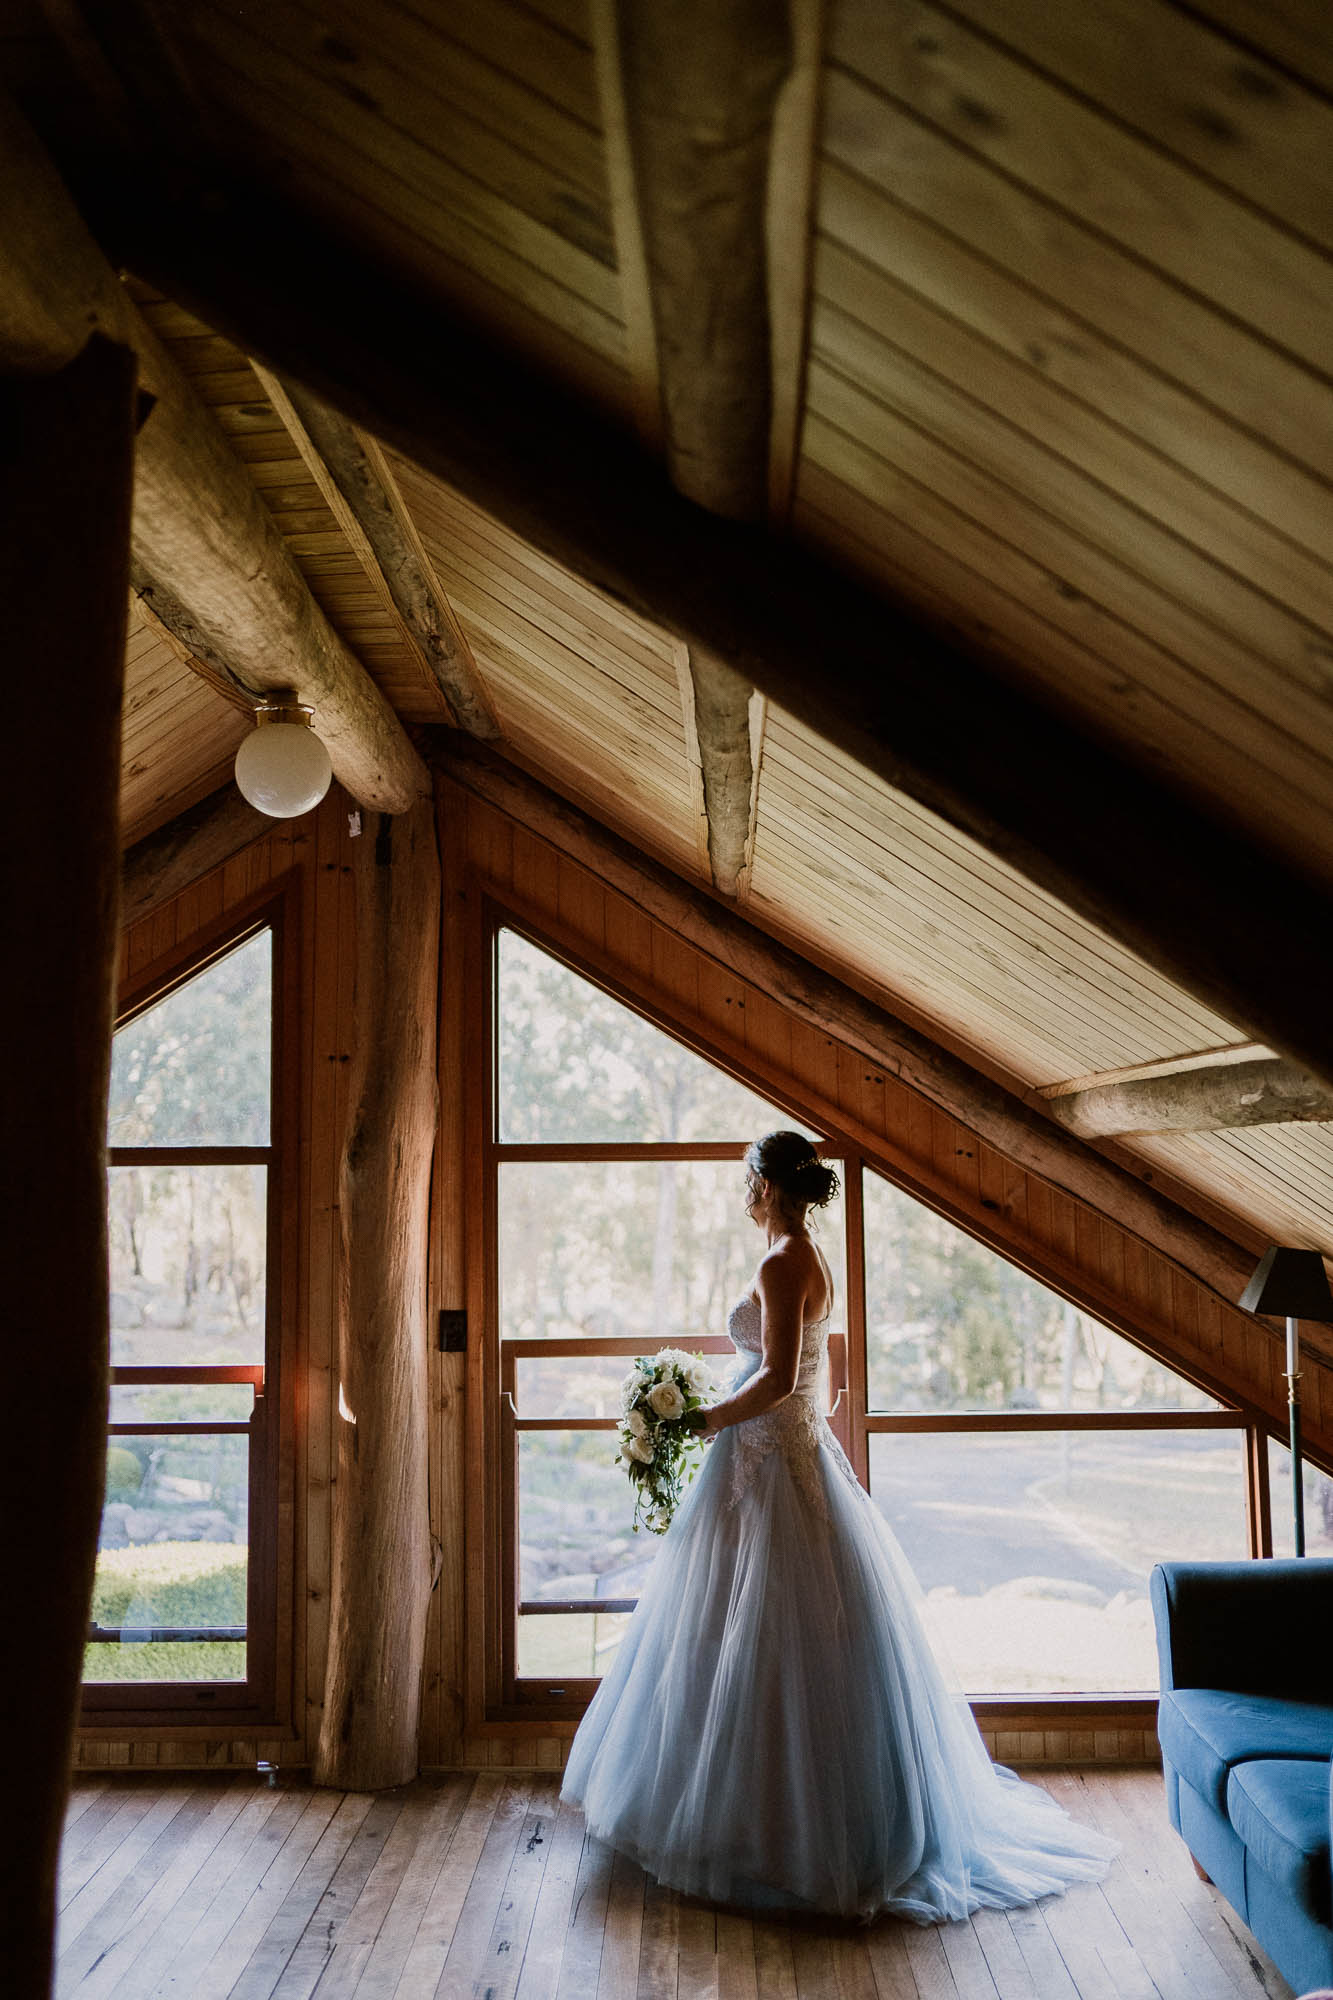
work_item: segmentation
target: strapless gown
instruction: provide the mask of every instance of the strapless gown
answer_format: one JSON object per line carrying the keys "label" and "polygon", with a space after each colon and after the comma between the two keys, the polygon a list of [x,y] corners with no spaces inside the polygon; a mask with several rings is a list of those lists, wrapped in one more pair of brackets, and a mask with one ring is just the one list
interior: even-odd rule
{"label": "strapless gown", "polygon": [[[947,1689],[916,1611],[917,1587],[898,1545],[830,1431],[818,1401],[828,1324],[805,1328],[796,1393],[772,1411],[720,1433],[661,1544],[633,1620],[572,1744],[561,1796],[583,1807],[589,1832],[635,1860],[661,1883],[720,1904],[869,1916],[884,1910],[925,1924],[962,1918],[980,1906],[1011,1907],[1105,1874],[1115,1844],[1070,1819],[1044,1792],[990,1761],[966,1702]],[[732,1309],[727,1329],[743,1360],[734,1387],[760,1364],[760,1305],[749,1296]]]}

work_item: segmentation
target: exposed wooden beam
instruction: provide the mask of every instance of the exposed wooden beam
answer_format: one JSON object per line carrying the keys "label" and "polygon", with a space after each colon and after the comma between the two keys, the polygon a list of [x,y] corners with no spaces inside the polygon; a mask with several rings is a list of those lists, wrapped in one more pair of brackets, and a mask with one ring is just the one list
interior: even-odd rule
{"label": "exposed wooden beam", "polygon": [[612,130],[626,133],[650,300],[667,461],[678,488],[701,506],[732,518],[758,520],[767,512],[772,389],[766,229],[772,132],[779,95],[792,66],[792,39],[787,0],[683,0],[669,8],[654,0],[615,0],[614,34],[619,73],[611,88]]}
{"label": "exposed wooden beam", "polygon": [[824,40],[825,0],[789,0],[793,47],[792,66],[776,103],[772,137],[766,230],[771,369],[771,421],[768,514],[775,527],[787,524],[794,490],[804,406],[814,238],[814,212]]}
{"label": "exposed wooden beam", "polygon": [[484,338],[358,262],[349,244],[324,238],[309,215],[281,211],[269,188],[250,196],[239,185],[182,224],[141,179],[103,191],[140,266],[211,320],[309,382],[326,399],[487,509],[542,551],[669,631],[724,658],[773,700],[886,781],[963,831],[1260,1041],[1333,1081],[1327,1002],[1333,887],[1275,856],[1268,845],[1083,731],[913,615],[811,552],[702,512],[671,490],[638,443],[549,378],[535,376]]}
{"label": "exposed wooden beam", "polygon": [[1333,1121],[1333,1089],[1292,1063],[1275,1057],[1223,1066],[1210,1066],[1133,1081],[1105,1084],[1049,1099],[1050,1114],[1069,1130],[1085,1138],[1215,1130],[1282,1123]]}
{"label": "exposed wooden beam", "polygon": [[1239,1062],[1265,1060],[1274,1056],[1274,1051],[1252,1041],[1236,1041],[1201,1050],[1186,1052],[1133,1065],[1089,1073],[1038,1087],[1033,1095],[1045,1099],[1052,1099],[1104,1085],[1126,1083],[1179,1073],[1205,1067],[1229,1067]]}
{"label": "exposed wooden beam", "polygon": [[117,821],[135,402],[134,354],[98,337],[66,367],[42,380],[0,380],[0,575],[12,672],[5,692],[12,751],[5,781],[11,833],[0,856],[0,899],[8,972],[0,987],[0,1040],[7,1057],[2,1126],[6,1171],[0,1230],[7,1312],[21,1331],[21,1420],[9,1425],[0,1464],[6,1583],[13,1604],[41,1608],[21,1641],[4,1646],[0,1677],[4,1712],[19,1719],[7,1756],[8,1778],[25,1805],[0,1826],[0,1954],[7,2000],[45,2000],[51,1989],[56,1870],[77,1718],[104,1487],[109,1329],[105,1149],[116,943]]}
{"label": "exposed wooden beam", "polygon": [[433,805],[425,801],[405,817],[376,816],[353,846],[356,901],[356,1020],[340,1200],[338,1471],[333,1494],[329,1652],[314,1782],[344,1789],[374,1789],[406,1782],[417,1770],[421,1666],[432,1573],[427,1470],[427,1274],[431,1167],[436,1126],[436,1035],[440,878]]}
{"label": "exposed wooden beam", "polygon": [[1232,1307],[1252,1272],[1254,1256],[1086,1145],[1031,1106],[793,951],[775,942],[743,916],[649,859],[616,834],[509,763],[449,732],[428,732],[426,754],[442,773],[565,851],[652,916],[776,999],[798,1019],[840,1039],[960,1121],[1007,1158],[1110,1217],[1180,1265]]}
{"label": "exposed wooden beam", "polygon": [[363,805],[403,811],[427,788],[424,770],[391,707],[323,617],[242,463],[185,377],[144,323],[87,229],[52,165],[12,104],[0,98],[0,178],[6,190],[6,227],[0,247],[0,366],[42,374],[64,365],[94,326],[133,347],[152,405],[138,435],[132,541],[139,568],[161,593],[155,609],[170,622],[171,606],[197,635],[189,649],[203,658],[222,661],[234,682],[256,690],[291,688],[315,707],[315,722],[341,781]]}
{"label": "exposed wooden beam", "polygon": [[121,873],[121,923],[126,926],[162,906],[214,868],[222,865],[273,828],[274,822],[248,804],[234,784],[228,783],[130,847],[124,854]]}
{"label": "exposed wooden beam", "polygon": [[750,711],[754,690],[751,684],[723,661],[694,648],[689,657],[695,735],[701,762],[711,880],[720,893],[734,898],[747,859],[755,787],[751,748]]}
{"label": "exposed wooden beam", "polygon": [[394,621],[429,687],[443,696],[459,726],[482,740],[501,734],[467,640],[401,496],[394,474],[378,444],[307,390],[255,364],[261,384]]}

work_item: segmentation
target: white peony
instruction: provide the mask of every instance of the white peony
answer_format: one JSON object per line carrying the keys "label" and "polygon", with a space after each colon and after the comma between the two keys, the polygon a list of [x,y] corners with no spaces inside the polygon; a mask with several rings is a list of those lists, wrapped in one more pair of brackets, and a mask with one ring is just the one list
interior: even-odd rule
{"label": "white peony", "polygon": [[639,1409],[632,1409],[626,1415],[624,1429],[637,1438],[644,1438],[648,1433],[649,1426]]}
{"label": "white peony", "polygon": [[685,1409],[685,1399],[678,1384],[671,1378],[660,1383],[648,1393],[647,1401],[656,1416],[665,1420],[673,1420],[681,1416]]}

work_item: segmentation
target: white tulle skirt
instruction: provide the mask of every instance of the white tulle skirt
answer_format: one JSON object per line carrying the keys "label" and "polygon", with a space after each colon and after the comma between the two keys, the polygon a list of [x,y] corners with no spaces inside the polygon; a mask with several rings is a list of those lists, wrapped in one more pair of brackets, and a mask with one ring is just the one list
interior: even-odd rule
{"label": "white tulle skirt", "polygon": [[883,1910],[924,1923],[962,1918],[980,1906],[1016,1906],[1105,1873],[1115,1844],[1074,1822],[1044,1792],[991,1763],[965,1701],[947,1690],[916,1612],[917,1588],[896,1541],[822,1423],[822,1441],[803,1465],[776,1448],[755,1456],[737,1425],[718,1436],[658,1553],[636,1614],[572,1744],[562,1796],[582,1806],[590,1832],[637,1861],[661,1883],[717,1903],[870,1916]]}

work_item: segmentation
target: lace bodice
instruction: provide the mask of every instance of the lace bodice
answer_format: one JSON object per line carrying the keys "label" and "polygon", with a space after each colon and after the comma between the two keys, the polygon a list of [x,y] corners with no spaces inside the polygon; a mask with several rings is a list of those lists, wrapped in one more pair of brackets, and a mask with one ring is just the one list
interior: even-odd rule
{"label": "lace bodice", "polygon": [[[734,1439],[730,1500],[734,1504],[750,1486],[760,1461],[775,1449],[781,1451],[796,1484],[821,1518],[828,1520],[828,1510],[817,1464],[821,1450],[827,1448],[841,1471],[855,1483],[855,1476],[825,1420],[822,1388],[830,1315],[804,1326],[796,1385],[792,1394],[772,1409],[732,1427],[728,1434]],[[728,1314],[728,1334],[743,1360],[732,1380],[735,1389],[758,1367],[762,1353],[762,1305],[752,1293],[745,1294]]]}
{"label": "lace bodice", "polygon": [[[795,1394],[807,1396],[816,1394],[818,1378],[827,1355],[827,1333],[830,1315],[826,1314],[821,1320],[807,1324],[803,1327],[801,1350]],[[727,1335],[742,1355],[760,1357],[762,1353],[762,1307],[753,1293],[746,1293],[732,1308],[728,1316]],[[745,1375],[753,1371],[746,1368]]]}

